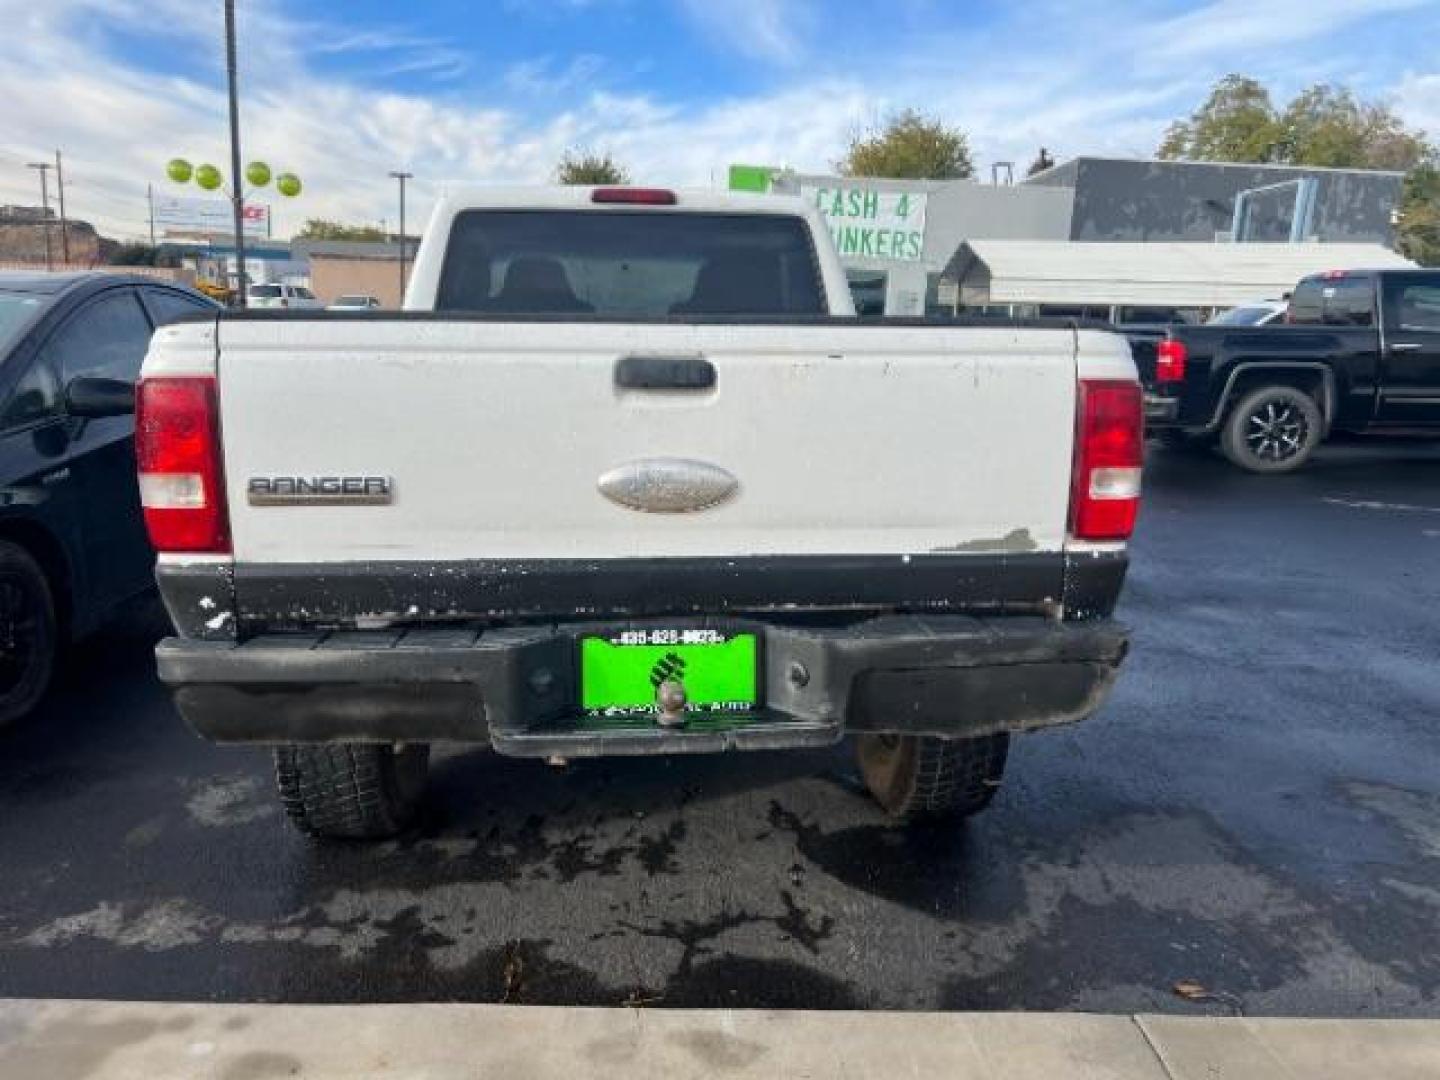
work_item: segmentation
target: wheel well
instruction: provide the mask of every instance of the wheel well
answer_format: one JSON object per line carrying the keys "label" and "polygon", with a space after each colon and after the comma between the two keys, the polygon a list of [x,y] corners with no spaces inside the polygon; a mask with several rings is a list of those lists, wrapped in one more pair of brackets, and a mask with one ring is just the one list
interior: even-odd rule
{"label": "wheel well", "polygon": [[1286,386],[1301,390],[1313,398],[1319,407],[1327,428],[1333,417],[1333,403],[1328,381],[1323,370],[1315,368],[1271,368],[1267,367],[1240,372],[1230,386],[1220,422],[1220,427],[1226,422],[1235,406],[1245,395],[1258,388],[1269,386]]}
{"label": "wheel well", "polygon": [[73,599],[69,563],[62,545],[46,527],[28,521],[0,521],[0,539],[14,543],[26,550],[40,566],[50,585],[63,640],[69,633],[73,625]]}

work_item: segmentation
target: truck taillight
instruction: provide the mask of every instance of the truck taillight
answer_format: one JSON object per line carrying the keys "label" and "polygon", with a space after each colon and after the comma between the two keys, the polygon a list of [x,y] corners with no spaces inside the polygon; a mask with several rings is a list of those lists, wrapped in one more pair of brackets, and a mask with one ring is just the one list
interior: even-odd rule
{"label": "truck taillight", "polygon": [[1183,342],[1172,339],[1163,339],[1157,345],[1156,356],[1155,379],[1157,383],[1174,382],[1182,382],[1185,377],[1189,351]]}
{"label": "truck taillight", "polygon": [[1078,388],[1074,466],[1070,513],[1070,532],[1079,540],[1114,541],[1127,539],[1133,531],[1138,511],[1143,447],[1142,395],[1138,383],[1113,380],[1082,380]]}
{"label": "truck taillight", "polygon": [[220,453],[216,381],[213,377],[162,377],[142,379],[137,390],[136,445],[140,492],[146,526],[153,546],[160,552],[228,553],[231,549]]}

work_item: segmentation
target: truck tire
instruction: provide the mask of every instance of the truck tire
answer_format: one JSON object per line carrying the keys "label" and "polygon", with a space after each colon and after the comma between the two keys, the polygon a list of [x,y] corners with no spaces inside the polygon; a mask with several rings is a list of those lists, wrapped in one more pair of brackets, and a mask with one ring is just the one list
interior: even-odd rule
{"label": "truck tire", "polygon": [[1310,394],[1296,387],[1285,385],[1270,385],[1255,389],[1244,395],[1231,411],[1224,425],[1220,439],[1222,451],[1232,463],[1245,470],[1262,474],[1280,474],[1300,468],[1323,440],[1324,421],[1319,407]]}
{"label": "truck tire", "polygon": [[39,701],[49,686],[54,669],[59,637],[53,594],[47,577],[35,559],[23,547],[7,541],[0,541],[0,729],[28,713]]}
{"label": "truck tire", "polygon": [[429,753],[428,745],[411,745],[399,750],[389,745],[340,743],[332,744],[291,744],[277,747],[274,752],[278,788],[284,810],[297,827],[313,836],[347,839],[380,839],[395,836],[414,822],[425,784]]}
{"label": "truck tire", "polygon": [[964,818],[980,812],[990,803],[1001,784],[1009,747],[1008,733],[958,739],[945,739],[932,736],[862,735],[857,742],[857,759],[867,787],[885,811],[898,821],[909,822]]}

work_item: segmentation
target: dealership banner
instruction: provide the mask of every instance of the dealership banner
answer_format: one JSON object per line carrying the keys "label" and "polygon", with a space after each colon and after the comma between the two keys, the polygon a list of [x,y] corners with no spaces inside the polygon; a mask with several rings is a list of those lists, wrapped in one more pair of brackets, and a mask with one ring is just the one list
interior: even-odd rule
{"label": "dealership banner", "polygon": [[[154,220],[157,228],[168,233],[233,234],[233,206],[228,200],[158,195],[154,199]],[[264,237],[269,235],[269,205],[247,202],[244,207],[244,231],[247,236]]]}
{"label": "dealership banner", "polygon": [[840,256],[846,259],[870,259],[886,261],[918,261],[923,257],[925,218],[927,195],[922,192],[885,191],[861,184],[838,184],[826,186],[801,185],[801,195],[817,207],[826,220]]}

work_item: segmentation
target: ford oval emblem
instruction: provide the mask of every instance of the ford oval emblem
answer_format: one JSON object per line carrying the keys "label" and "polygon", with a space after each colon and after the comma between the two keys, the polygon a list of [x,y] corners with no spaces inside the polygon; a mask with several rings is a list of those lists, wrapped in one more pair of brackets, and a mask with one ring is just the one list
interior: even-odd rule
{"label": "ford oval emblem", "polygon": [[605,472],[598,480],[598,488],[605,497],[626,508],[650,513],[679,513],[703,510],[725,501],[738,489],[738,479],[725,470],[707,463],[677,458],[656,458],[627,463]]}

